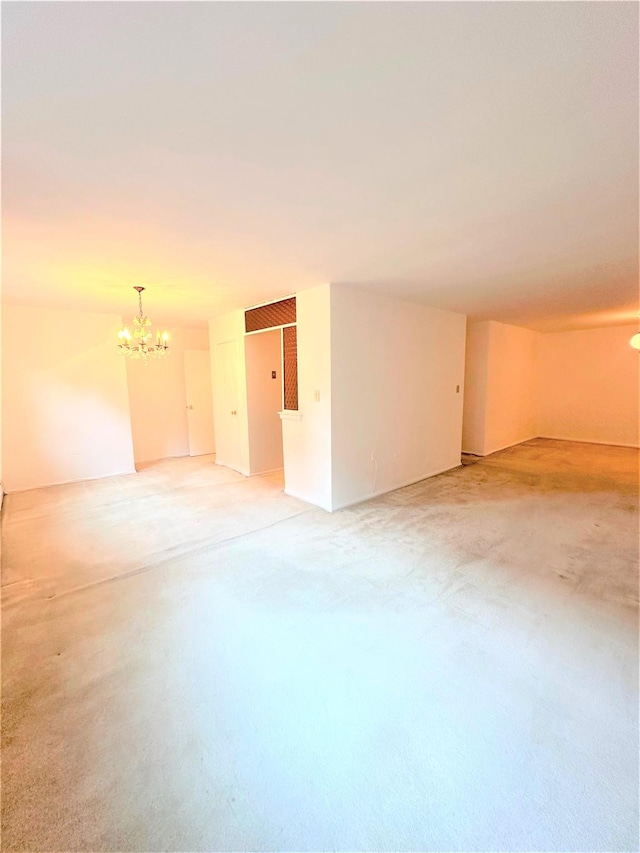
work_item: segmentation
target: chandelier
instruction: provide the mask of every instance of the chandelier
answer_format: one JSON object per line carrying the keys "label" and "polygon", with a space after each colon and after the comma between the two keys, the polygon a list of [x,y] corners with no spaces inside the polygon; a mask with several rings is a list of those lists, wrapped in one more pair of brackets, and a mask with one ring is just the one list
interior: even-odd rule
{"label": "chandelier", "polygon": [[118,333],[118,346],[121,353],[126,357],[145,360],[162,357],[168,354],[169,347],[168,342],[168,333],[158,329],[155,334],[155,344],[153,340],[153,336],[150,330],[151,322],[150,318],[144,315],[142,305],[142,292],[146,289],[141,286],[133,286],[138,293],[138,300],[139,308],[138,315],[133,318],[134,329],[133,336],[125,326]]}

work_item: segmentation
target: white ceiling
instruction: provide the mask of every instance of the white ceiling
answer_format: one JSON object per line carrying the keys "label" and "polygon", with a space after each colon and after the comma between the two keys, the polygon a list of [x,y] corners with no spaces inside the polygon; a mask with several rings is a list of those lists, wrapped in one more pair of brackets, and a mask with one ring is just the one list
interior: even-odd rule
{"label": "white ceiling", "polygon": [[133,314],[133,283],[149,286],[145,306],[154,319],[197,324],[214,315],[326,282],[348,282],[470,314],[545,330],[634,321],[638,305],[638,4],[634,3],[6,3],[2,5],[3,187],[3,299]]}

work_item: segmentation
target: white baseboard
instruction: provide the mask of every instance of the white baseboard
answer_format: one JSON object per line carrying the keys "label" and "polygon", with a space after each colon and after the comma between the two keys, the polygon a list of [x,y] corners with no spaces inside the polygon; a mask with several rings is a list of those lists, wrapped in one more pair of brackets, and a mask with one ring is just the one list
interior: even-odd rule
{"label": "white baseboard", "polygon": [[484,453],[477,453],[473,451],[468,451],[463,448],[461,452],[467,455],[472,455],[483,458],[506,449],[522,444],[533,439],[542,437],[543,436],[533,435],[527,438],[521,439],[488,451]]}
{"label": "white baseboard", "polygon": [[110,479],[114,477],[126,476],[139,473],[135,469],[129,470],[125,470],[118,472],[96,476],[85,477],[69,480],[43,483],[38,485],[28,486],[16,489],[12,489],[5,494],[9,494],[59,486],[76,484],[106,479]]}
{"label": "white baseboard", "polygon": [[636,444],[621,443],[606,441],[581,439],[564,436],[548,435],[539,435],[538,438],[562,441],[567,441],[575,443],[583,443],[603,446],[620,447],[635,449],[640,449],[640,445]]}
{"label": "white baseboard", "polygon": [[432,471],[405,482],[402,482],[389,488],[375,491],[364,496],[333,507],[331,511],[335,511],[347,508],[388,493],[393,492],[438,475],[462,467],[461,463]]}
{"label": "white baseboard", "polygon": [[246,477],[250,477],[251,475],[249,471],[245,469],[238,468],[232,465],[220,460],[216,456],[215,464],[224,467],[228,468]]}
{"label": "white baseboard", "polygon": [[285,488],[284,491],[286,495],[310,504],[312,506],[322,509],[327,512],[333,511],[328,507],[312,502],[308,498],[289,489]]}
{"label": "white baseboard", "polygon": [[463,454],[475,456],[479,458],[485,458],[501,451],[527,442],[536,439],[542,439],[580,443],[592,444],[602,446],[621,447],[633,449],[640,449],[640,445],[636,444],[632,444],[618,443],[594,440],[579,439],[566,436],[550,435],[536,435],[498,448],[483,454],[462,449]]}
{"label": "white baseboard", "polygon": [[164,457],[155,458],[151,459],[134,459],[135,465],[148,465],[173,459],[188,458],[190,454],[178,454]]}

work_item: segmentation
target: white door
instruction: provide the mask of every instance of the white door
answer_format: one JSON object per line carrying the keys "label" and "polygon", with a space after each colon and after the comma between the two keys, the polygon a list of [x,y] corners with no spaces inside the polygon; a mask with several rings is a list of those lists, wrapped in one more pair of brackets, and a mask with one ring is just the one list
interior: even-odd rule
{"label": "white door", "polygon": [[237,349],[236,340],[217,344],[216,349],[215,371],[216,375],[216,387],[217,463],[239,470],[241,469],[240,448],[240,440],[237,411],[238,401],[238,384]]}
{"label": "white door", "polygon": [[212,392],[209,350],[184,350],[185,383],[187,405],[189,448],[190,456],[195,456],[214,453],[215,447]]}

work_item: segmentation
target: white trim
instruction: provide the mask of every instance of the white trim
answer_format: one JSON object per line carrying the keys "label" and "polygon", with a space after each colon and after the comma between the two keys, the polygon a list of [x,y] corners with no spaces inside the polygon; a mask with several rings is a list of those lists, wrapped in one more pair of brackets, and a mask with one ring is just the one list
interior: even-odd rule
{"label": "white trim", "polygon": [[[172,459],[187,458],[191,455],[187,453],[185,454],[171,455],[169,456],[150,459],[138,459],[134,460],[135,465],[149,465],[160,462]],[[208,455],[215,455],[215,450],[213,453]],[[136,473],[140,473],[137,470],[136,468]]]}
{"label": "white trim", "polygon": [[84,477],[76,479],[56,482],[50,482],[39,485],[29,486],[17,489],[10,489],[3,494],[12,494],[16,493],[60,486],[65,485],[77,484],[85,482],[89,482],[123,476],[127,476],[139,473],[134,469],[97,476]]}
{"label": "white trim", "polygon": [[251,475],[247,470],[236,467],[223,461],[220,461],[216,458],[215,464],[220,466],[225,467],[238,473],[247,478],[251,476]]}
{"label": "white trim", "polygon": [[635,449],[640,449],[640,445],[636,444],[617,443],[604,441],[590,440],[573,438],[565,436],[536,435],[509,445],[484,453],[478,453],[462,449],[462,453],[466,455],[472,455],[479,458],[485,458],[506,449],[537,439],[543,439],[559,441],[564,441],[576,443],[584,443],[602,446],[621,447]]}
{"label": "white trim", "polygon": [[472,455],[484,458],[485,457],[509,448],[541,437],[537,435],[533,435],[531,436],[488,451],[484,453],[477,453],[472,451],[468,451],[462,448],[461,452],[468,455]]}
{"label": "white trim", "polygon": [[538,438],[562,441],[567,441],[577,443],[583,443],[604,446],[621,447],[635,449],[640,449],[640,444],[632,444],[615,442],[581,439],[562,436],[539,435]]}
{"label": "white trim", "polygon": [[257,308],[264,307],[269,305],[276,304],[287,299],[296,298],[297,294],[295,293],[291,293],[288,295],[271,299],[265,302],[249,306],[241,310],[246,312]]}
{"label": "white trim", "polygon": [[301,421],[303,417],[303,413],[298,410],[284,410],[277,413],[281,420]]}
{"label": "white trim", "polygon": [[284,468],[282,466],[274,469],[269,469],[262,471],[256,472],[252,472],[250,476],[253,477],[260,476],[264,476],[275,473],[280,472],[284,472]]}
{"label": "white trim", "polygon": [[284,493],[286,495],[302,501],[310,505],[323,510],[323,511],[331,513],[332,511],[331,509],[321,504],[315,503],[308,498],[293,491],[289,489],[285,488]]}
{"label": "white trim", "polygon": [[387,489],[378,490],[367,495],[337,506],[332,507],[332,512],[350,507],[367,501],[388,493],[396,491],[431,478],[440,474],[462,468],[462,462],[455,465],[436,470]]}
{"label": "white trim", "polygon": [[249,332],[245,332],[244,335],[245,337],[273,331],[283,329],[289,327],[294,327],[298,324],[295,322],[291,323],[272,326],[267,327]]}

